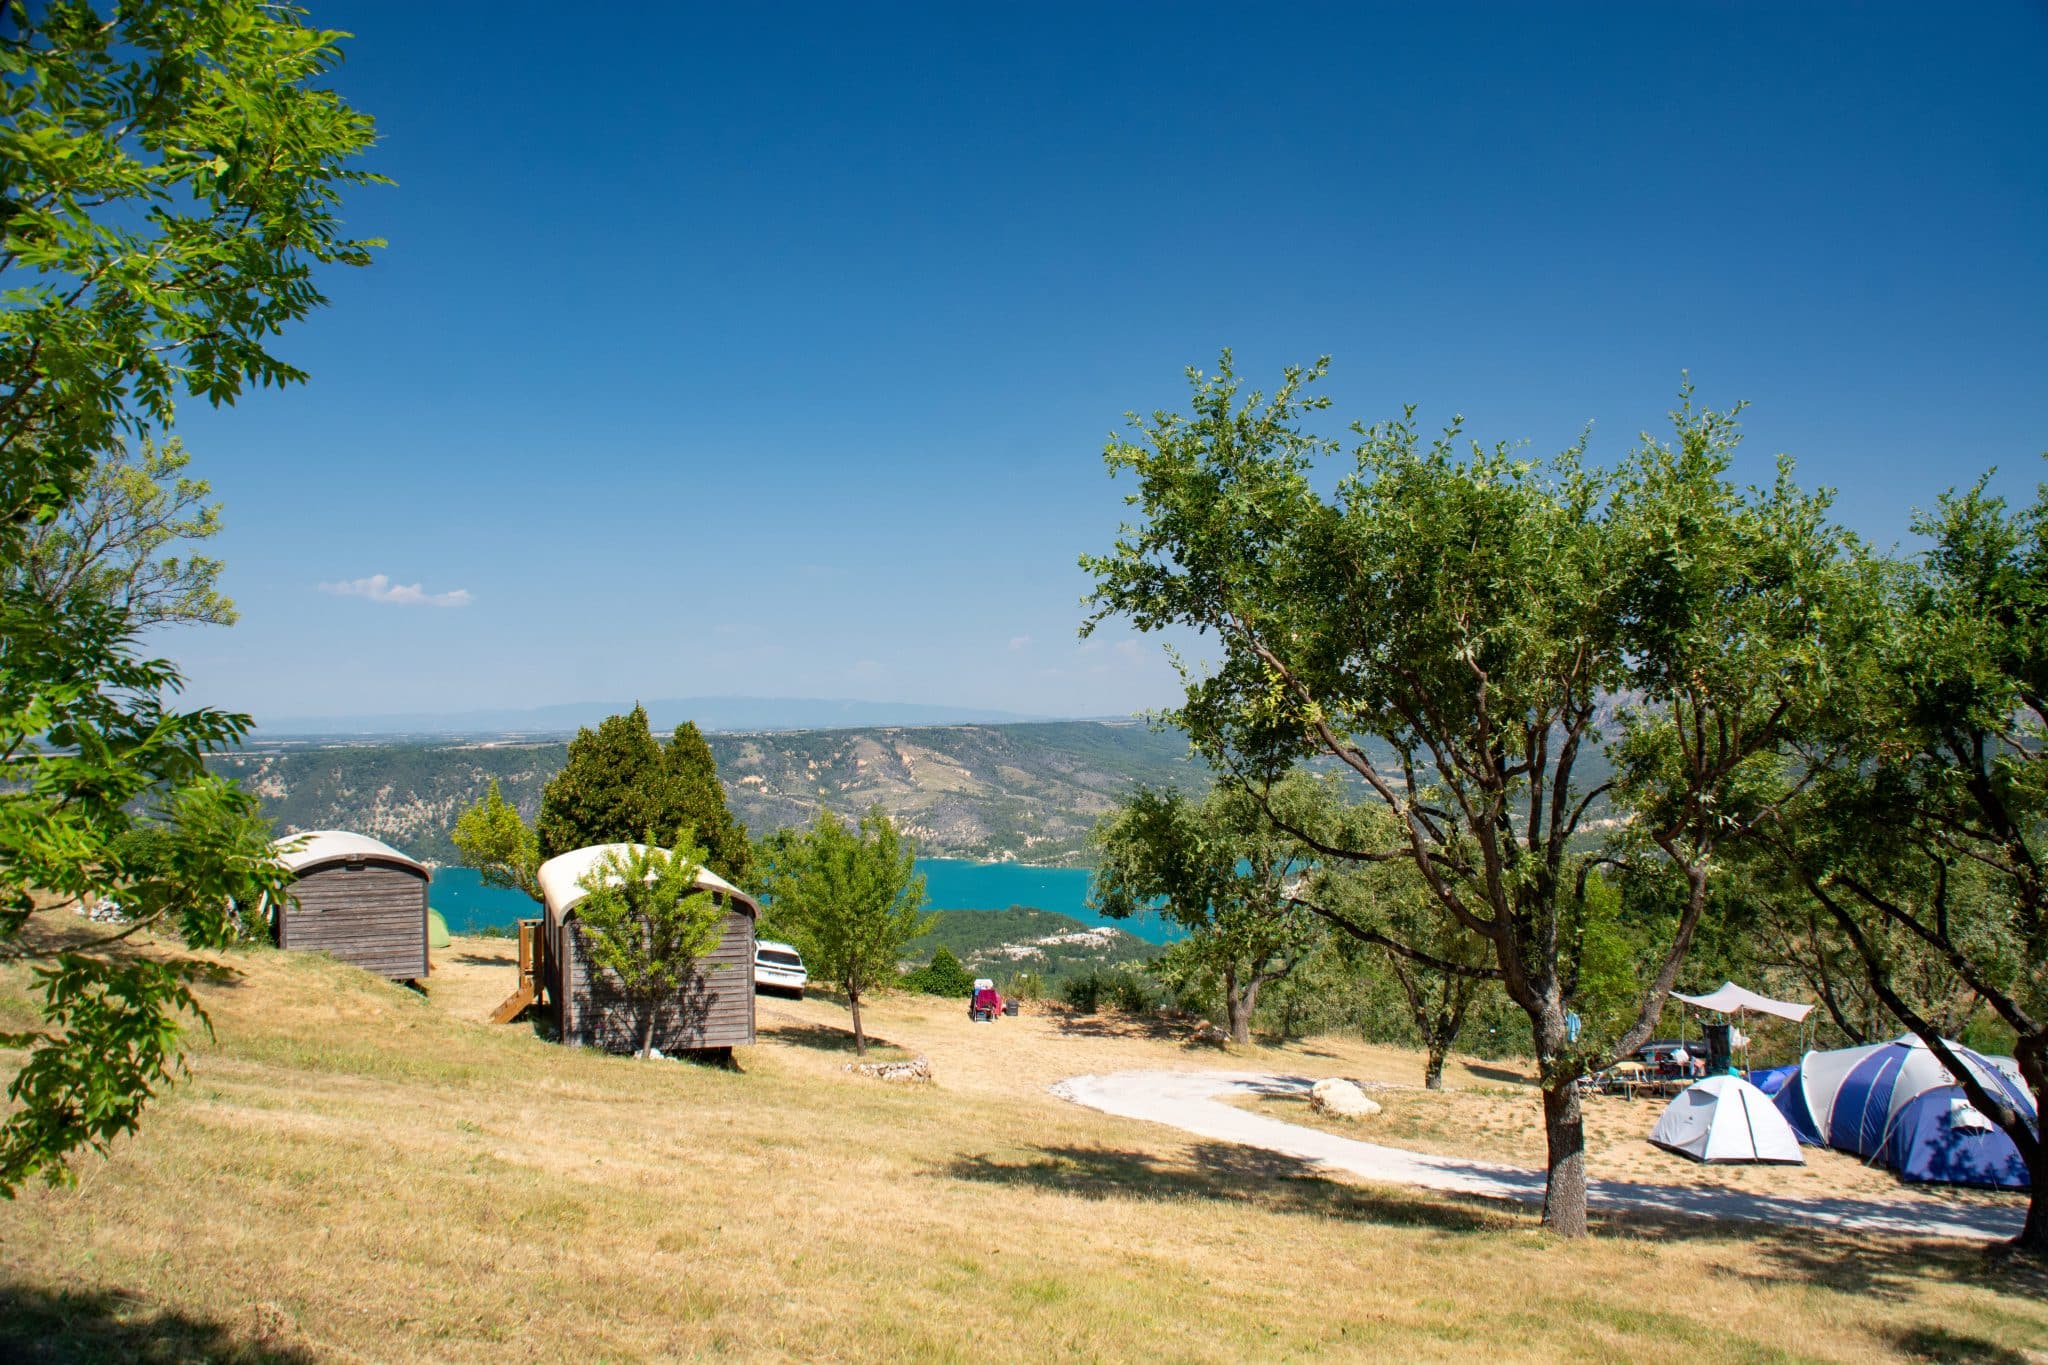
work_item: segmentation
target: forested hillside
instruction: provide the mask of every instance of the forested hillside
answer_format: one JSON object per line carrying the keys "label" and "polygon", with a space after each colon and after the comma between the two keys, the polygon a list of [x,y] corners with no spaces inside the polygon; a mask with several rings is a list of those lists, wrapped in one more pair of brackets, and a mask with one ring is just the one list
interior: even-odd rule
{"label": "forested hillside", "polygon": [[[1207,769],[1189,760],[1184,739],[1135,724],[1064,722],[1019,725],[865,729],[708,735],[733,811],[757,835],[777,827],[807,824],[822,806],[849,816],[879,801],[928,855],[991,860],[1009,858],[1054,865],[1080,862],[1093,820],[1134,783],[1204,786]],[[529,819],[537,813],[542,787],[564,762],[564,743],[469,743],[256,750],[217,758],[214,765],[258,795],[280,829],[346,828],[373,835],[426,860],[454,861],[448,833],[460,811],[480,797],[492,779]]]}
{"label": "forested hillside", "polygon": [[930,930],[905,946],[905,959],[925,963],[940,946],[946,947],[974,974],[1003,980],[1025,971],[1036,976],[1042,985],[1052,985],[1090,970],[1149,960],[1165,950],[1162,945],[1147,942],[1121,929],[1104,926],[1092,927],[1066,915],[1031,907],[1014,906],[1001,910],[943,910],[936,913]]}

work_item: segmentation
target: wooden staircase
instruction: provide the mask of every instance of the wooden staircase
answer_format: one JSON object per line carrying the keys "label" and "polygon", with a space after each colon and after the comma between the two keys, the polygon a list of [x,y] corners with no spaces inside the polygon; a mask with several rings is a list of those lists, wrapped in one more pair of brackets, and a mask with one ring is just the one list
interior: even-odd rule
{"label": "wooden staircase", "polygon": [[519,977],[517,989],[492,1013],[491,1022],[495,1024],[510,1023],[527,1008],[539,1002],[542,992],[538,966],[541,920],[523,919],[518,921]]}

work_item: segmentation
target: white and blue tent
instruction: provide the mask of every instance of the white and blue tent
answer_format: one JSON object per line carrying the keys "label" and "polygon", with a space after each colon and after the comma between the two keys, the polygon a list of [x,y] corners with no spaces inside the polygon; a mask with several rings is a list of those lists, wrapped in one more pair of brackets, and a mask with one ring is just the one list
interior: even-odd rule
{"label": "white and blue tent", "polygon": [[[1881,1160],[1906,1180],[2025,1187],[2027,1171],[2009,1137],[1969,1105],[1957,1080],[1925,1044],[1911,1034],[1890,1042],[1804,1055],[1797,1072],[1778,1092],[1773,1101],[1803,1142]],[[1955,1042],[1949,1048],[1985,1089],[2008,1100],[2037,1129],[2038,1115],[2030,1094],[1988,1058]]]}
{"label": "white and blue tent", "polygon": [[1972,1105],[1960,1086],[1934,1088],[1915,1097],[1898,1113],[1881,1156],[1902,1180],[2024,1190],[2031,1187],[2027,1166],[2012,1139]]}
{"label": "white and blue tent", "polygon": [[1719,1075],[1697,1082],[1674,1099],[1657,1122],[1649,1139],[1653,1144],[1703,1163],[1805,1163],[1797,1137],[1767,1094],[1745,1080],[1731,1075]]}

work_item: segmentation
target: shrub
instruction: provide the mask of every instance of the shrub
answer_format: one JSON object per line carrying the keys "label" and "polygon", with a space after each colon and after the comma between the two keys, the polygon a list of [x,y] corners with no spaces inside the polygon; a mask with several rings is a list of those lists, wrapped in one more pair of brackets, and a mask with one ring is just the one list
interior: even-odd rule
{"label": "shrub", "polygon": [[1020,970],[1004,980],[1002,993],[1007,997],[1012,997],[1022,1000],[1039,1000],[1047,997],[1046,982],[1040,973]]}
{"label": "shrub", "polygon": [[905,989],[943,997],[964,998],[972,993],[973,978],[948,947],[940,945],[929,963],[904,975],[901,982]]}
{"label": "shrub", "polygon": [[1096,1013],[1100,1007],[1106,988],[1106,974],[1098,967],[1091,967],[1087,972],[1069,979],[1061,988],[1061,995],[1067,1004],[1084,1013],[1091,1014]]}
{"label": "shrub", "polygon": [[1084,1013],[1095,1013],[1106,1007],[1129,1013],[1145,1013],[1156,1009],[1162,999],[1158,986],[1140,973],[1125,968],[1109,969],[1091,967],[1087,972],[1066,982],[1061,992],[1065,1002]]}
{"label": "shrub", "polygon": [[1127,1013],[1148,1013],[1157,1008],[1162,1000],[1161,992],[1155,984],[1146,977],[1127,969],[1120,969],[1110,974],[1110,1001],[1117,1010]]}

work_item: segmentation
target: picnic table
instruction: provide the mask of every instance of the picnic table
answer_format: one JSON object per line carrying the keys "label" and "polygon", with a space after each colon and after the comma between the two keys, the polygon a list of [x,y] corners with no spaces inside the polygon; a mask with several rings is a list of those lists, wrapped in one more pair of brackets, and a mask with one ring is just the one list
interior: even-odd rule
{"label": "picnic table", "polygon": [[1673,1096],[1683,1091],[1691,1082],[1691,1078],[1661,1074],[1642,1063],[1630,1060],[1617,1063],[1589,1079],[1600,1093],[1617,1094],[1631,1102],[1639,1096]]}

